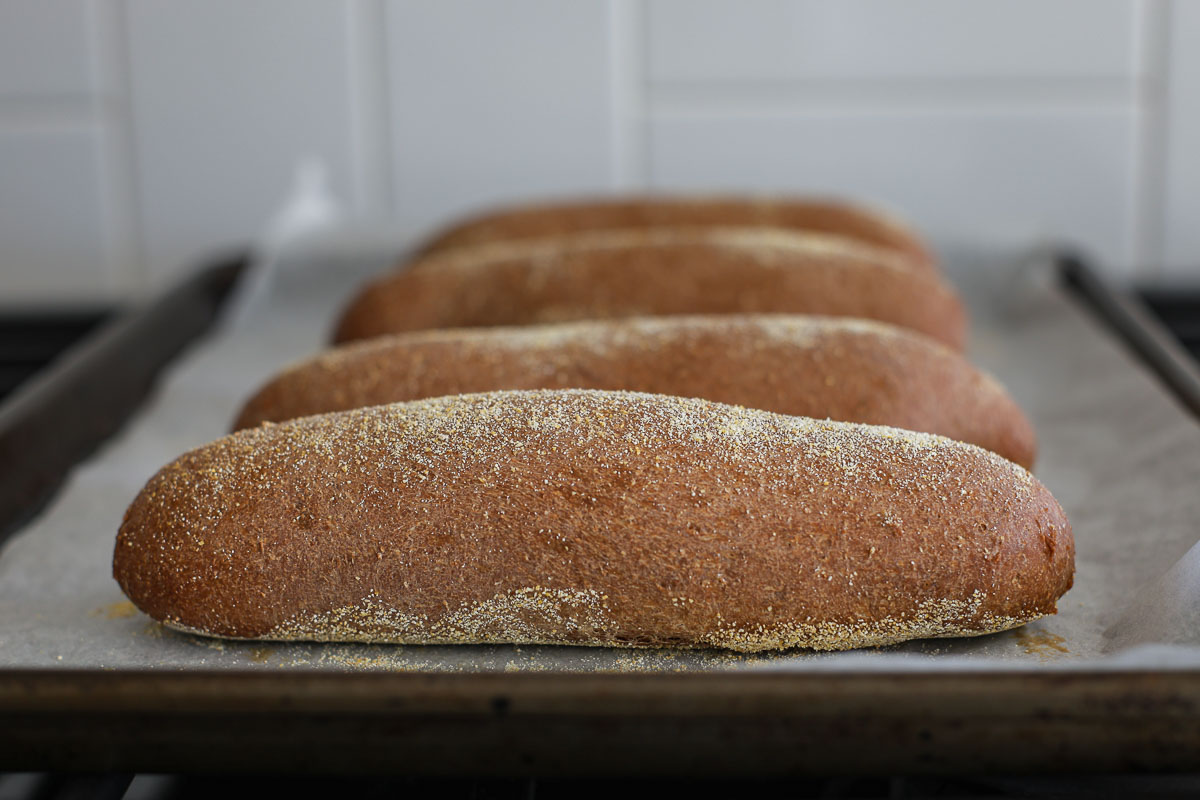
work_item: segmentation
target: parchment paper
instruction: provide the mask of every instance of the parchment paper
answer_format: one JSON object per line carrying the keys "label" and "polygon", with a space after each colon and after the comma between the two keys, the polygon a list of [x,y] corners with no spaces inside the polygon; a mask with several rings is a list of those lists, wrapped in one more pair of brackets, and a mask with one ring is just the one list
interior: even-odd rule
{"label": "parchment paper", "polygon": [[946,270],[972,307],[971,358],[1002,380],[1031,417],[1041,438],[1037,473],[1064,505],[1076,533],[1078,562],[1075,588],[1060,601],[1060,614],[1016,630],[979,638],[924,641],[875,650],[818,654],[799,651],[749,657],[718,651],[644,650],[524,646],[444,647],[229,642],[173,633],[150,620],[128,604],[110,574],[114,537],[125,507],[157,468],[189,448],[223,435],[243,399],[278,368],[321,347],[339,307],[365,276],[389,267],[399,250],[376,242],[369,246],[340,243],[318,255],[290,256],[258,313],[205,339],[170,367],[154,396],[122,432],[76,470],[48,509],[0,551],[0,668],[339,669],[432,670],[722,670],[733,669],[886,670],[1200,668],[1200,641],[1196,629],[1200,587],[1200,549],[1180,561],[1200,537],[1200,427],[1116,341],[1040,273],[1016,270],[1013,259],[952,253]]}

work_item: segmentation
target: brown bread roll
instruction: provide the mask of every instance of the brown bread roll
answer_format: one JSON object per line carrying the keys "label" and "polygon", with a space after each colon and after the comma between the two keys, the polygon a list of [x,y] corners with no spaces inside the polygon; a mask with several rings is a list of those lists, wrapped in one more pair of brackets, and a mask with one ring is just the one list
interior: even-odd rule
{"label": "brown bread roll", "polygon": [[186,454],[161,470],[131,504],[117,537],[113,573],[130,599],[153,618],[185,631],[235,638],[440,643],[536,643],[635,646],[712,646],[748,651],[796,647],[835,649],[888,644],[914,638],[974,635],[1007,629],[1049,613],[1072,582],[1074,549],[1069,523],[1051,494],[1029,472],[983,449],[940,437],[888,428],[792,417],[699,400],[633,393],[569,390],[463,395],[322,415],[241,431]]}
{"label": "brown bread roll", "polygon": [[915,231],[888,214],[839,201],[810,198],[716,196],[696,197],[666,195],[552,202],[507,207],[473,217],[441,231],[419,249],[422,255],[462,246],[603,230],[701,227],[768,227],[832,234],[895,251],[910,258],[920,269],[935,270],[935,257]]}
{"label": "brown bread roll", "polygon": [[911,270],[907,261],[882,250],[831,237],[780,231],[719,230],[607,232],[462,249],[413,263],[410,268],[385,275],[369,284],[350,304],[337,325],[335,340],[341,342],[419,329],[535,324],[595,318],[765,312],[818,314],[876,319],[919,331],[961,350],[965,336],[965,313],[955,293],[935,276]]}
{"label": "brown bread roll", "polygon": [[447,395],[504,389],[577,388],[636,391],[701,398],[793,415],[886,425],[940,434],[979,445],[1030,468],[1036,447],[1032,427],[1002,387],[951,350],[924,336],[884,324],[855,319],[776,315],[726,315],[722,316],[636,318],[544,326],[427,331],[383,337],[335,349],[290,367],[263,386],[247,403],[235,423],[236,429],[320,413]]}

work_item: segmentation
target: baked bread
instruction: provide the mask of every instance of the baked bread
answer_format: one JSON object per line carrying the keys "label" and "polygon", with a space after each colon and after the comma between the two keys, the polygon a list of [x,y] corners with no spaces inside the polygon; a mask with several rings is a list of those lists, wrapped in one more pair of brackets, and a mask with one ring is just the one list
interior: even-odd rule
{"label": "baked bread", "polygon": [[1049,613],[1072,582],[1074,549],[1070,526],[1056,500],[1030,473],[989,451],[945,438],[895,429],[792,417],[699,400],[633,393],[569,390],[461,395],[310,417],[238,432],[182,456],[154,476],[128,509],[116,540],[114,574],[130,600],[156,620],[185,631],[234,638],[432,643],[534,643],[629,646],[721,647],[745,652],[796,647],[838,649],[889,644],[919,637],[978,635],[1010,628]]}
{"label": "baked bread", "polygon": [[701,227],[766,227],[826,233],[893,250],[910,258],[920,269],[935,270],[935,258],[920,236],[906,225],[888,214],[840,201],[814,198],[727,196],[658,196],[599,198],[509,206],[470,218],[438,233],[418,250],[423,255],[456,247],[602,230]]}
{"label": "baked bread", "polygon": [[240,428],[307,415],[438,396],[505,389],[578,388],[639,391],[707,399],[787,414],[886,425],[939,434],[980,445],[1024,466],[1032,466],[1036,442],[1030,424],[1002,387],[954,352],[927,337],[885,324],[854,319],[779,315],[726,315],[699,317],[664,317],[593,321],[544,326],[426,331],[382,337],[332,350],[295,365],[270,380],[247,402],[234,426]]}
{"label": "baked bread", "polygon": [[341,342],[412,330],[549,323],[591,318],[760,312],[807,313],[876,319],[919,331],[961,350],[966,326],[963,307],[954,292],[934,275],[913,270],[905,258],[834,237],[762,230],[656,231],[605,232],[462,249],[423,260],[373,281],[352,301],[337,325],[335,340]]}

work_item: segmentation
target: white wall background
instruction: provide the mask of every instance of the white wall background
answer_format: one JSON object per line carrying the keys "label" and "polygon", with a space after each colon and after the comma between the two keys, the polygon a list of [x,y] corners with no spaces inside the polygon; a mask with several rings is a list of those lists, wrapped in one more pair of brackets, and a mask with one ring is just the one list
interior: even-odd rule
{"label": "white wall background", "polygon": [[899,209],[940,245],[1016,247],[1050,236],[1083,242],[1118,276],[1200,278],[1200,49],[1200,2],[1177,0],[535,0],[0,0],[0,304],[104,301],[145,293],[217,246],[243,241],[259,232],[288,190],[298,161],[312,155],[328,164],[333,191],[361,218],[390,218],[400,231],[417,233],[457,212],[516,197],[642,188],[791,190],[861,196]]}

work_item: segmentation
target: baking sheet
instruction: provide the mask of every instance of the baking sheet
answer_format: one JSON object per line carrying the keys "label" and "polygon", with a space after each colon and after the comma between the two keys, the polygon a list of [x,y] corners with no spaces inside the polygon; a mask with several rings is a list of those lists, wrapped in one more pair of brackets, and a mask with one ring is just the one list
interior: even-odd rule
{"label": "baking sheet", "polygon": [[1041,439],[1037,473],[1061,502],[1074,525],[1078,556],[1075,588],[1060,601],[1060,614],[1013,631],[978,638],[935,640],[847,653],[732,654],[720,651],[632,650],[535,646],[407,646],[228,642],[172,632],[146,618],[126,601],[110,575],[112,544],[125,507],[153,472],[180,453],[224,434],[244,398],[277,369],[320,348],[338,309],[365,276],[390,266],[396,248],[341,243],[323,251],[284,259],[274,290],[253,315],[216,333],[170,368],[156,394],[126,430],[75,471],[48,510],[0,550],[0,668],[154,668],[454,671],[625,671],[770,669],[824,671],[1200,668],[1200,638],[1193,609],[1200,607],[1200,549],[1191,550],[1200,534],[1200,427],[1117,342],[1058,289],[1047,268],[1019,267],[1017,260],[958,253],[947,258],[947,270],[973,312],[972,359],[1002,380],[1033,420]]}

